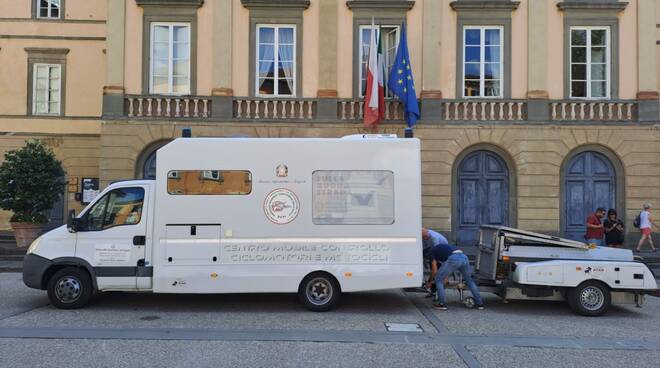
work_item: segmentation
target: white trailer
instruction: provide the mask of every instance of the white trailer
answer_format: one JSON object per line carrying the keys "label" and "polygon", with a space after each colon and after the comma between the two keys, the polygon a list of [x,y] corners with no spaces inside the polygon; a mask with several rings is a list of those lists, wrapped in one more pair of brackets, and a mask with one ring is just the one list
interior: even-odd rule
{"label": "white trailer", "polygon": [[[493,293],[506,300],[542,300],[567,301],[570,307],[578,314],[596,316],[604,314],[611,304],[635,304],[641,307],[647,294],[658,296],[658,287],[655,277],[646,265],[634,258],[631,250],[596,246],[580,242],[508,227],[482,226],[480,230],[479,251],[476,264],[477,274],[476,280],[481,291]],[[461,298],[470,307],[474,302],[472,298],[463,298],[463,292],[467,287],[461,280],[457,280],[449,287],[459,289]]]}
{"label": "white trailer", "polygon": [[303,304],[313,311],[329,310],[338,302],[341,292],[348,292],[420,286],[422,281],[420,141],[416,139],[359,136],[338,139],[179,138],[158,150],[156,179],[117,182],[110,185],[76,217],[72,215],[68,224],[43,235],[30,246],[24,261],[23,280],[28,287],[46,290],[53,305],[62,308],[80,308],[88,302],[93,292],[116,291],[138,291],[163,293],[298,293]]}

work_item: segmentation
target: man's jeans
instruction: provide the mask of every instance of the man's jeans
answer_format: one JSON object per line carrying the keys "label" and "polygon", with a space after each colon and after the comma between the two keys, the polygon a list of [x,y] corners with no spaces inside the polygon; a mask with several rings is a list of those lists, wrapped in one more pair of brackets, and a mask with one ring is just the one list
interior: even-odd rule
{"label": "man's jeans", "polygon": [[598,239],[594,238],[592,239],[588,239],[586,240],[587,244],[596,244],[598,246],[603,246],[603,241],[602,239]]}
{"label": "man's jeans", "polygon": [[442,304],[446,304],[444,281],[448,275],[456,271],[460,271],[463,276],[463,280],[467,283],[468,287],[474,298],[477,305],[483,304],[478,288],[471,276],[471,268],[469,264],[468,257],[462,253],[453,253],[448,257],[447,261],[443,262],[436,275],[435,281],[436,285],[438,302]]}

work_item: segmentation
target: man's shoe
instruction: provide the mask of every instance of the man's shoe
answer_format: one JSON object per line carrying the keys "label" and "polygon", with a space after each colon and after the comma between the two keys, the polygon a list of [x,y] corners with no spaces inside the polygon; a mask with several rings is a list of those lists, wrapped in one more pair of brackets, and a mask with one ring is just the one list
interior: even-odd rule
{"label": "man's shoe", "polygon": [[478,310],[484,310],[485,308],[483,304],[479,304],[481,305],[477,305],[474,307]]}
{"label": "man's shoe", "polygon": [[448,309],[446,304],[443,304],[438,302],[434,302],[433,305],[434,308],[437,309],[445,311]]}

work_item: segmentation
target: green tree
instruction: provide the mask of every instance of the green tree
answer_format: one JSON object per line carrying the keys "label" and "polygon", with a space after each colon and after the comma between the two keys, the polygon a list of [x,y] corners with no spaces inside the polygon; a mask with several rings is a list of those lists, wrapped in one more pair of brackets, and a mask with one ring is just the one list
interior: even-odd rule
{"label": "green tree", "polygon": [[38,140],[28,141],[25,146],[19,149],[8,151],[5,155],[5,160],[0,166],[0,208],[14,212],[11,222],[45,223],[48,219],[43,213],[53,208],[64,188],[64,176],[65,172],[60,161],[56,159],[55,155],[51,149]]}

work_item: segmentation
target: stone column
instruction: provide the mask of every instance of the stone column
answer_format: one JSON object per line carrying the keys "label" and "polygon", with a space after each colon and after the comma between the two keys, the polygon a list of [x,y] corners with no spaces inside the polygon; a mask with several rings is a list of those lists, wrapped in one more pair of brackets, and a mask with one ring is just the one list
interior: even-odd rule
{"label": "stone column", "polygon": [[639,106],[638,116],[640,121],[657,121],[660,117],[657,84],[658,80],[657,72],[656,35],[656,24],[655,20],[656,8],[656,0],[640,0],[637,2],[638,34],[637,42],[638,58],[638,91],[637,95]]}
{"label": "stone column", "polygon": [[421,95],[422,113],[423,119],[437,119],[441,118],[441,106],[440,99],[442,98],[441,85],[441,69],[439,63],[441,59],[441,18],[444,6],[444,2],[440,1],[424,1],[423,6],[423,47]]}
{"label": "stone column", "polygon": [[213,0],[213,34],[211,35],[213,47],[212,53],[213,57],[212,68],[213,68],[212,77],[213,86],[212,91],[212,117],[225,117],[229,118],[233,116],[232,95],[233,97],[232,80],[232,23],[233,11],[232,7],[233,1],[227,0]]}
{"label": "stone column", "polygon": [[547,37],[548,33],[548,2],[544,0],[540,1],[528,1],[528,85],[527,89],[528,107],[528,116],[529,120],[549,120],[548,95],[547,59],[548,55]]}
{"label": "stone column", "polygon": [[338,8],[340,1],[334,0],[319,0],[319,51],[318,60],[319,66],[318,87],[317,96],[320,99],[317,104],[317,118],[335,120],[337,117],[337,56],[338,14]]}
{"label": "stone column", "polygon": [[124,90],[124,61],[125,39],[125,1],[107,0],[106,43],[106,82],[103,91],[103,116],[123,116],[124,104],[123,98]]}

